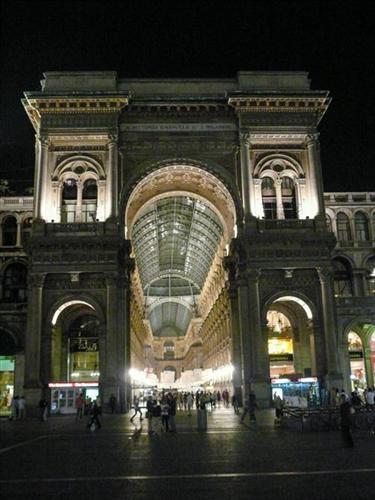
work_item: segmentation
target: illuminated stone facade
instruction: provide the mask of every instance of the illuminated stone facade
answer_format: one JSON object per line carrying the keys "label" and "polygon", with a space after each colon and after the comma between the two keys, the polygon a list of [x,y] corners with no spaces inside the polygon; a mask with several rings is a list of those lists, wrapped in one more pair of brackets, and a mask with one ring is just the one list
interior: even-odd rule
{"label": "illuminated stone facade", "polygon": [[[198,375],[206,370],[227,373],[224,368],[233,365],[233,377],[214,378],[214,389],[226,387],[244,397],[253,388],[263,406],[270,403],[270,373],[278,369],[279,352],[269,352],[269,340],[281,333],[293,347],[292,362],[278,372],[298,376],[318,376],[322,386],[350,388],[351,358],[346,344],[349,332],[358,333],[363,343],[362,355],[368,384],[374,385],[375,346],[374,331],[375,300],[374,291],[375,194],[371,193],[323,193],[317,126],[329,104],[328,91],[312,91],[306,73],[239,72],[236,79],[188,80],[119,79],[113,72],[45,73],[41,91],[25,93],[23,104],[36,132],[34,198],[0,198],[2,297],[0,323],[4,355],[16,352],[19,365],[26,364],[16,374],[19,393],[23,384],[29,401],[37,401],[49,382],[72,380],[72,376],[98,377],[104,402],[114,393],[125,411],[132,395],[129,368],[156,374],[160,380],[188,380],[188,372]],[[96,354],[71,349],[81,337]],[[26,273],[28,293],[16,292],[11,281],[26,289]]]}

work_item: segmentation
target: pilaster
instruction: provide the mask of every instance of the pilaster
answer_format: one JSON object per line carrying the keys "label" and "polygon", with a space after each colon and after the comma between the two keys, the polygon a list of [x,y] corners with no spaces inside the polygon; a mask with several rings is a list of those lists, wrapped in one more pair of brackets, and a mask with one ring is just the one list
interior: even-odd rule
{"label": "pilaster", "polygon": [[25,339],[25,381],[24,386],[28,404],[36,405],[39,401],[41,392],[41,347],[42,313],[42,307],[43,287],[46,274],[29,274],[28,293],[27,325]]}
{"label": "pilaster", "polygon": [[319,267],[318,272],[321,289],[322,311],[322,315],[324,330],[324,337],[327,366],[327,389],[333,386],[338,387],[342,382],[342,374],[340,373],[338,355],[338,338],[336,324],[335,309],[333,289],[333,273],[331,269],[327,267]]}
{"label": "pilaster", "polygon": [[318,215],[324,216],[324,208],[323,185],[321,168],[320,157],[320,152],[318,134],[312,134],[307,136],[306,144],[308,159],[308,168],[309,190],[310,196],[309,205],[313,211],[313,215],[314,217]]}

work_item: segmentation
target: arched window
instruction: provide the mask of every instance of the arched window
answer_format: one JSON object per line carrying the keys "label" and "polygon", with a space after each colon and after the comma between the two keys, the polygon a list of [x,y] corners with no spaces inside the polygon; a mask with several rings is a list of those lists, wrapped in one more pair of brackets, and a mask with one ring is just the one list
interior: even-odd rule
{"label": "arched window", "polygon": [[75,222],[76,218],[77,193],[77,183],[74,178],[70,178],[64,181],[62,195],[62,222]]}
{"label": "arched window", "polygon": [[368,292],[371,295],[375,295],[375,256],[368,259],[366,266],[367,272]]}
{"label": "arched window", "polygon": [[334,293],[336,297],[352,296],[352,287],[351,270],[349,264],[343,259],[334,259],[332,262],[334,270]]}
{"label": "arched window", "polygon": [[273,179],[269,177],[264,177],[262,180],[262,197],[264,213],[264,217],[267,219],[277,219],[276,193]]}
{"label": "arched window", "polygon": [[330,217],[327,213],[325,216],[325,218],[327,231],[332,232],[332,222]]}
{"label": "arched window", "polygon": [[89,179],[85,181],[83,186],[82,197],[82,222],[92,222],[96,220],[97,200],[97,182],[93,179]]}
{"label": "arched window", "polygon": [[281,187],[282,199],[284,214],[285,219],[293,219],[297,218],[296,202],[295,189],[295,185],[293,179],[289,177],[283,177],[281,183]]}
{"label": "arched window", "polygon": [[25,219],[22,224],[22,245],[25,245],[30,238],[31,234],[32,226],[32,219],[33,218],[29,217]]}
{"label": "arched window", "polygon": [[166,341],[164,344],[164,359],[174,359],[175,357],[175,347],[174,342],[170,341]]}
{"label": "arched window", "polygon": [[3,221],[3,245],[6,246],[15,246],[17,242],[17,222],[15,218],[16,217],[10,216],[6,217]]}
{"label": "arched window", "polygon": [[337,237],[339,241],[349,241],[352,239],[351,236],[350,223],[349,218],[345,213],[341,212],[340,211],[337,215]]}
{"label": "arched window", "polygon": [[366,215],[362,212],[357,212],[355,215],[355,239],[359,241],[368,241],[369,239],[369,233],[368,220]]}
{"label": "arched window", "polygon": [[26,302],[27,298],[27,268],[22,264],[17,263],[11,264],[5,269],[3,280],[3,300],[7,302]]}

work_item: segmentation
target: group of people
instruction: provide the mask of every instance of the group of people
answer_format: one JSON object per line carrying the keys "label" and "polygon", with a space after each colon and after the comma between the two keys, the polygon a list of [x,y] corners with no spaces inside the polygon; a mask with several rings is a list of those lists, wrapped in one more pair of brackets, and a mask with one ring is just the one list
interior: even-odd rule
{"label": "group of people", "polygon": [[76,423],[82,420],[84,416],[88,416],[87,424],[87,428],[93,429],[97,428],[101,429],[101,423],[99,417],[102,413],[102,407],[101,398],[98,396],[94,401],[89,398],[85,398],[81,392],[77,397],[75,401],[76,413]]}
{"label": "group of people", "polygon": [[175,397],[178,410],[183,411],[181,410],[188,411],[191,415],[191,411],[194,407],[198,409],[200,404],[204,403],[204,405],[210,405],[211,409],[218,407],[222,404],[226,407],[229,407],[229,403],[230,397],[228,389],[224,389],[223,391],[209,392],[211,391],[203,392],[205,391],[187,392],[178,392]]}
{"label": "group of people", "polygon": [[[229,392],[226,388],[223,392],[211,392],[197,391],[196,393],[190,392],[167,393],[163,392],[160,394],[154,393],[148,396],[146,403],[146,414],[142,413],[142,409],[139,396],[134,394],[132,406],[133,412],[130,418],[131,423],[138,417],[140,422],[147,417],[148,425],[148,431],[151,436],[163,431],[170,432],[176,432],[176,426],[175,419],[177,410],[182,411],[186,411],[188,416],[192,416],[192,409],[203,410],[208,408],[213,409],[220,406],[223,402],[224,407],[229,407],[230,396]],[[256,406],[255,394],[251,392],[250,402],[244,410],[243,419],[248,412],[251,420],[255,420],[255,410],[254,403]],[[236,396],[232,395],[231,402],[236,414],[239,414],[239,402]]]}
{"label": "group of people", "polygon": [[9,420],[22,420],[25,418],[26,414],[26,401],[24,396],[22,395],[20,396],[16,395],[12,397],[11,406],[11,413],[9,417]]}
{"label": "group of people", "polygon": [[357,409],[365,407],[371,409],[375,409],[375,388],[370,387],[361,392],[357,388],[348,395],[342,388],[341,392],[338,388],[331,388],[330,401],[331,406],[339,406],[341,403],[341,399],[343,395],[347,401],[348,400],[355,409]]}

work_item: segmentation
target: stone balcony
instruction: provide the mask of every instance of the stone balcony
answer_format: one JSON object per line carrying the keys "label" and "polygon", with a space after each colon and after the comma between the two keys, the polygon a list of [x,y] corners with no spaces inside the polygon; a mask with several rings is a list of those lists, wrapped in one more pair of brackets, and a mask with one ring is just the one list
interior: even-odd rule
{"label": "stone balcony", "polygon": [[26,211],[33,211],[33,197],[27,197],[23,196],[21,197],[0,197],[0,212]]}

